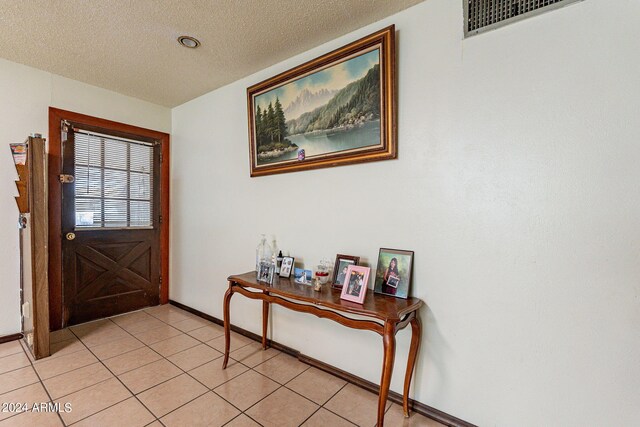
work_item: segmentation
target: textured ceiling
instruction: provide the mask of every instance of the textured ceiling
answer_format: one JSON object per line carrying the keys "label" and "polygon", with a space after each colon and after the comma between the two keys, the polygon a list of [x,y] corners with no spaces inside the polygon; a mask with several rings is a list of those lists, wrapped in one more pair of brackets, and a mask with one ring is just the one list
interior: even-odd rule
{"label": "textured ceiling", "polygon": [[[173,107],[243,77],[418,3],[423,0],[145,0],[0,0],[0,57],[158,104]],[[177,44],[176,37],[187,34],[198,38],[202,44],[198,49],[186,49]]]}

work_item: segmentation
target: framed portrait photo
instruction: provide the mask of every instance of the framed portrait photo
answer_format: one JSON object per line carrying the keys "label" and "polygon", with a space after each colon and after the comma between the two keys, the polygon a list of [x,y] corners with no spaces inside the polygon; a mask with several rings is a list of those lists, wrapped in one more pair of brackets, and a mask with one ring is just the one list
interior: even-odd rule
{"label": "framed portrait photo", "polygon": [[376,272],[374,290],[377,293],[393,296],[406,299],[408,296],[411,283],[411,277],[414,252],[412,251],[380,248]]}
{"label": "framed portrait photo", "polygon": [[247,100],[249,124],[249,141],[250,173],[252,177],[273,174],[372,161],[395,159],[397,155],[395,85],[395,26],[390,26],[379,31],[247,88]]}
{"label": "framed portrait photo", "polygon": [[257,277],[257,280],[260,281],[265,282],[272,283],[273,279],[273,269],[271,263],[267,262],[261,262],[259,265],[259,269]]}
{"label": "framed portrait photo", "polygon": [[295,268],[294,271],[294,280],[296,283],[310,285],[312,284],[312,271],[299,268]]}
{"label": "framed portrait photo", "polygon": [[279,274],[279,276],[285,278],[289,278],[293,269],[294,263],[294,257],[283,257]]}
{"label": "framed portrait photo", "polygon": [[333,272],[332,280],[331,282],[333,287],[338,288],[342,288],[346,277],[348,267],[351,265],[358,265],[359,261],[359,257],[351,256],[349,255],[337,254]]}
{"label": "framed portrait photo", "polygon": [[370,268],[361,266],[349,265],[347,268],[347,272],[345,281],[342,287],[341,298],[346,300],[355,302],[361,304],[364,302],[368,285],[368,281],[370,273]]}

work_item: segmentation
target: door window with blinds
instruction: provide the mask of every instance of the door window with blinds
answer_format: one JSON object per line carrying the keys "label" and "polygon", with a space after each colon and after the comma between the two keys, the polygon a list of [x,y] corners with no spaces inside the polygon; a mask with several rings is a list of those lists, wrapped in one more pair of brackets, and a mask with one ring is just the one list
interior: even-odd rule
{"label": "door window with blinds", "polygon": [[153,166],[154,162],[154,143],[137,141],[77,130],[74,133],[75,157],[75,228],[153,228],[153,210],[154,186]]}

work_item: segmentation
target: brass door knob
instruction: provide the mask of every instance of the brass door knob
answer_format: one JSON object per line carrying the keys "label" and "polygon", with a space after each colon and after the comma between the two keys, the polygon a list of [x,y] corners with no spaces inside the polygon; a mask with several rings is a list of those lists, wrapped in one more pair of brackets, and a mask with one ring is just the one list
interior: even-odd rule
{"label": "brass door knob", "polygon": [[74,234],[76,233],[70,232],[66,234],[66,239],[70,241],[75,239],[76,235]]}

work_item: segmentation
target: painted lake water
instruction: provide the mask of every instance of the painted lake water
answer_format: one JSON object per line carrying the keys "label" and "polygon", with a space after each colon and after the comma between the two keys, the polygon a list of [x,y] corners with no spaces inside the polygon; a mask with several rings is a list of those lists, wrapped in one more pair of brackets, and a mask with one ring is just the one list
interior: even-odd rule
{"label": "painted lake water", "polygon": [[[307,158],[316,155],[334,153],[347,150],[380,144],[380,120],[374,120],[348,130],[331,130],[297,135],[287,136],[290,141],[298,146],[298,149],[304,149]],[[297,159],[297,150],[291,152],[285,153],[281,156],[269,159],[260,160],[258,164],[264,164],[293,159]]]}

